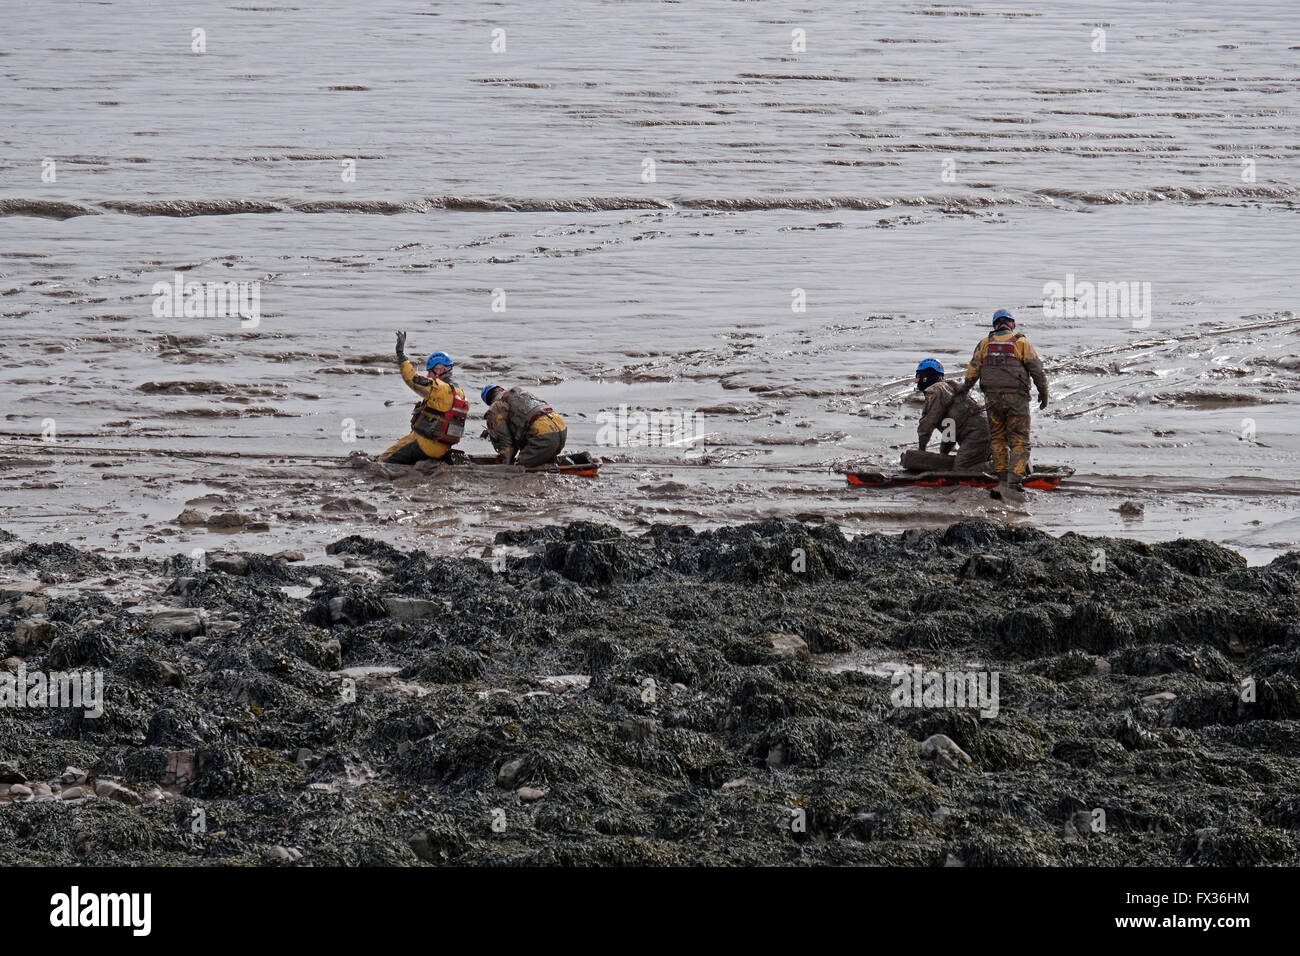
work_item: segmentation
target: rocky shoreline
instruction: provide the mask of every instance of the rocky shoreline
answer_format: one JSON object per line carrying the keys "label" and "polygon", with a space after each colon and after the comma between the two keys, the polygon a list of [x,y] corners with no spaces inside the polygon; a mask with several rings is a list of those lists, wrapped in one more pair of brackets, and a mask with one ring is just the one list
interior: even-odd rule
{"label": "rocky shoreline", "polygon": [[[774,521],[709,531],[659,524],[640,536],[585,522],[498,534],[496,554],[485,560],[408,553],[357,535],[334,543],[319,561],[296,553],[123,558],[0,537],[0,694],[38,675],[101,674],[102,714],[9,698],[0,709],[0,861],[7,865],[785,864],[964,865],[1258,865],[1300,863],[1300,551],[1255,568],[1214,543],[1183,540],[1153,545],[965,521],[941,530],[846,538],[834,525]],[[997,675],[997,713],[897,695],[900,671]]]}

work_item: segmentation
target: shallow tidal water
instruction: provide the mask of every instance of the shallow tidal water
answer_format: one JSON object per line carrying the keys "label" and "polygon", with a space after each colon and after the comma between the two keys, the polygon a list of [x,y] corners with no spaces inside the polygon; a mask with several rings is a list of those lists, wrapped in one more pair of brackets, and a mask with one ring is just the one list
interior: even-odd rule
{"label": "shallow tidal water", "polygon": [[[54,27],[41,5],[15,6],[0,44],[0,322],[7,346],[0,361],[0,525],[25,537],[117,551],[317,547],[352,530],[435,549],[474,554],[500,529],[582,517],[634,528],[661,521],[706,527],[778,516],[832,519],[851,532],[941,526],[968,516],[1149,540],[1206,536],[1262,563],[1300,542],[1295,287],[1300,13],[1284,3],[843,4],[707,3],[406,4],[69,4]],[[1009,509],[976,490],[853,491],[834,469],[849,461],[885,469],[915,437],[912,369],[929,354],[958,372],[996,308],[1010,308],[1046,361],[1054,401],[1034,419],[1035,460],[1075,468],[1073,482]],[[452,353],[477,419],[481,386],[498,380],[533,387],[569,420],[569,448],[611,457],[599,480],[468,473],[382,479],[347,456],[377,453],[406,432],[411,398],[392,368],[393,331],[401,328],[412,354]],[[599,446],[601,416],[623,406],[703,415],[703,450]],[[154,285],[184,281],[260,283],[260,318],[157,316]],[[1077,281],[1150,283],[1150,314],[1058,318],[1044,309],[1045,286]],[[172,523],[186,506],[257,516],[270,530],[232,534]],[[1145,506],[1136,521],[1115,510],[1126,499]],[[472,426],[465,451],[488,451]]]}

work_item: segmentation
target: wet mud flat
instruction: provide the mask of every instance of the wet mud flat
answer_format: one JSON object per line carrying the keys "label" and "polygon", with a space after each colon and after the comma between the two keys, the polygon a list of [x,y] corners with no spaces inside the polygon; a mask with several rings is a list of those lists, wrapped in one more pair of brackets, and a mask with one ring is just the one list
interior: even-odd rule
{"label": "wet mud flat", "polygon": [[[1251,568],[1235,553],[1203,540],[1151,544],[978,523],[848,538],[832,524],[773,521],[706,531],[661,524],[635,535],[586,521],[501,533],[486,559],[435,556],[352,535],[332,544],[319,564],[300,554],[208,553],[200,567],[189,556],[117,558],[0,535],[0,673],[102,672],[104,712],[8,705],[0,709],[0,857],[4,864],[374,865],[459,864],[1267,865],[1300,863],[1300,551]],[[970,707],[898,706],[891,668],[998,674],[996,717]]]}

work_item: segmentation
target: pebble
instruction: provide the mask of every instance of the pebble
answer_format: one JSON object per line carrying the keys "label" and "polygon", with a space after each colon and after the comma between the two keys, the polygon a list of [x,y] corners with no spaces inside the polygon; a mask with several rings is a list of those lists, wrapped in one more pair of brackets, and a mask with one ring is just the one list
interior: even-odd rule
{"label": "pebble", "polygon": [[1122,516],[1130,518],[1139,518],[1144,516],[1144,505],[1139,502],[1131,500],[1126,500],[1116,509]]}
{"label": "pebble", "polygon": [[85,770],[69,765],[60,777],[60,782],[66,785],[77,785],[84,784],[88,778],[88,774]]}
{"label": "pebble", "polygon": [[28,786],[20,783],[10,784],[8,794],[11,800],[25,800],[31,798],[33,794],[33,790]]}
{"label": "pebble", "polygon": [[972,762],[971,758],[948,736],[941,734],[935,734],[925,740],[921,745],[921,756],[927,759],[936,759],[955,769],[960,769],[964,766],[970,766]]}
{"label": "pebble", "polygon": [[192,636],[203,632],[206,621],[206,612],[202,609],[167,609],[154,612],[149,624],[153,630],[174,636]]}
{"label": "pebble", "polygon": [[181,686],[184,676],[183,671],[176,664],[166,661],[158,661],[158,678],[157,683],[161,686],[173,686],[177,687]]}
{"label": "pebble", "polygon": [[792,634],[776,632],[771,632],[763,635],[761,639],[766,643],[775,658],[782,659],[808,660],[810,656],[808,645],[801,637]]}
{"label": "pebble", "polygon": [[209,529],[233,529],[245,527],[251,520],[248,516],[235,512],[226,512],[211,516],[206,520],[206,524]]}
{"label": "pebble", "polygon": [[142,804],[143,798],[136,792],[116,781],[101,779],[96,782],[95,793],[99,797],[112,799],[125,804],[136,806]]}
{"label": "pebble", "polygon": [[1166,691],[1153,694],[1142,697],[1142,703],[1149,706],[1173,701],[1177,695],[1172,692]]}
{"label": "pebble", "polygon": [[44,615],[36,615],[19,621],[15,633],[15,638],[18,648],[25,649],[47,642],[57,635],[57,626]]}
{"label": "pebble", "polygon": [[561,694],[576,691],[585,690],[589,687],[592,678],[588,675],[566,674],[562,675],[539,676],[535,678],[542,687],[555,694]]}
{"label": "pebble", "polygon": [[516,758],[505,763],[499,768],[496,779],[497,786],[506,789],[512,788],[525,767],[526,762],[525,758]]}
{"label": "pebble", "polygon": [[999,555],[984,553],[977,553],[970,556],[963,565],[960,571],[961,578],[970,578],[990,577],[995,578],[1005,576],[1011,567],[1006,558]]}
{"label": "pebble", "polygon": [[301,562],[306,560],[306,556],[304,552],[299,550],[285,550],[277,553],[272,557],[291,563],[296,562]]}
{"label": "pebble", "polygon": [[248,572],[248,559],[242,555],[236,554],[215,553],[207,555],[207,566],[209,570],[239,576],[245,576]]}
{"label": "pebble", "polygon": [[539,800],[546,796],[547,791],[531,787],[522,787],[515,792],[522,802],[534,802]]}
{"label": "pebble", "polygon": [[60,799],[65,801],[82,799],[91,795],[89,791],[85,788],[80,786],[74,786],[63,790],[60,794]]}

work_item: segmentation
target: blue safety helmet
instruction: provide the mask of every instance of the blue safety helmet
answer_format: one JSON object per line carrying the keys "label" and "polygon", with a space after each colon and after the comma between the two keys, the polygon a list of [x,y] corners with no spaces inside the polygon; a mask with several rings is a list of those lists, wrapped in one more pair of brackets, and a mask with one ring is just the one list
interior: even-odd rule
{"label": "blue safety helmet", "polygon": [[1014,325],[1015,321],[1014,316],[1008,311],[1004,309],[1000,309],[994,313],[992,324],[995,328],[1003,319],[1010,320]]}
{"label": "blue safety helmet", "polygon": [[489,399],[489,395],[492,391],[501,387],[501,386],[493,384],[494,385],[489,385],[484,388],[481,393],[481,399],[486,404],[490,404]]}
{"label": "blue safety helmet", "polygon": [[943,379],[945,374],[942,365],[937,359],[930,357],[922,360],[916,369],[915,380],[918,390],[923,392],[937,382]]}
{"label": "blue safety helmet", "polygon": [[437,365],[443,365],[450,369],[454,366],[454,361],[450,356],[443,352],[435,352],[429,356],[426,365],[426,370],[431,371]]}

